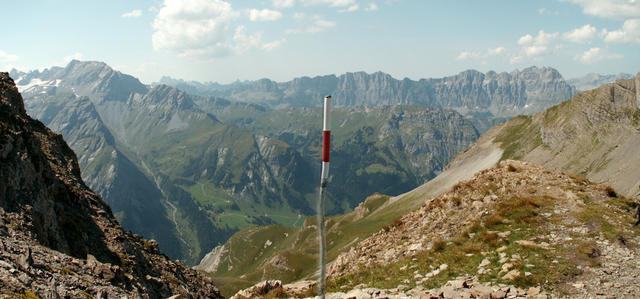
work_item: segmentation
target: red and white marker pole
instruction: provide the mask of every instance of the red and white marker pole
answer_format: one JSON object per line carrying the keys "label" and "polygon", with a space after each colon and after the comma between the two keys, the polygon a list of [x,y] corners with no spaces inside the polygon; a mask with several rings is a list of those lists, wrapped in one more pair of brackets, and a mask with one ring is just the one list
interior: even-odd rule
{"label": "red and white marker pole", "polygon": [[329,173],[330,149],[330,139],[331,131],[330,127],[331,123],[331,96],[325,96],[324,98],[323,129],[323,139],[322,162],[321,184],[319,208],[319,222],[320,252],[320,277],[319,288],[320,298],[325,298],[326,288],[326,244],[325,221],[325,206],[326,188],[328,183]]}
{"label": "red and white marker pole", "polygon": [[327,96],[324,98],[323,137],[322,165],[322,169],[321,182],[323,189],[328,182],[329,172],[330,151],[331,123],[331,96]]}

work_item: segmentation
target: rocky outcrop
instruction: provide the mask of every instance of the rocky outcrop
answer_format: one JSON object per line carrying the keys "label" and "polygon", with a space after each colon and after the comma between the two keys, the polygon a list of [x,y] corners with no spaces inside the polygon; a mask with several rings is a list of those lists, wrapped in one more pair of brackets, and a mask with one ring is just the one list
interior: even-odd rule
{"label": "rocky outcrop", "polygon": [[251,287],[240,291],[230,298],[233,299],[256,298],[264,297],[270,292],[276,289],[282,289],[282,282],[278,280],[268,280],[257,284]]}
{"label": "rocky outcrop", "polygon": [[210,273],[214,273],[216,272],[221,261],[221,257],[229,250],[226,250],[225,245],[221,245],[216,247],[210,252],[205,255],[198,265],[193,268],[204,271]]}
{"label": "rocky outcrop", "polygon": [[191,297],[219,297],[219,293],[210,280],[179,262],[173,261],[159,252],[155,240],[147,241],[122,229],[114,217],[109,206],[95,193],[85,185],[80,176],[80,169],[75,155],[60,135],[51,131],[40,122],[32,119],[25,113],[20,95],[12,79],[5,73],[0,73],[0,258],[0,284],[3,294],[33,294],[46,298],[90,296],[139,296],[147,298],[168,297],[176,294]]}

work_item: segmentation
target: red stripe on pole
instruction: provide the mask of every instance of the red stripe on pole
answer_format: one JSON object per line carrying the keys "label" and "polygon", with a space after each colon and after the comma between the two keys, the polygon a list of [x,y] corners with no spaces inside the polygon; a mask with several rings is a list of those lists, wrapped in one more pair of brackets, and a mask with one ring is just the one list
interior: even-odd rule
{"label": "red stripe on pole", "polygon": [[323,150],[322,161],[325,162],[329,162],[330,152],[330,131],[323,131]]}

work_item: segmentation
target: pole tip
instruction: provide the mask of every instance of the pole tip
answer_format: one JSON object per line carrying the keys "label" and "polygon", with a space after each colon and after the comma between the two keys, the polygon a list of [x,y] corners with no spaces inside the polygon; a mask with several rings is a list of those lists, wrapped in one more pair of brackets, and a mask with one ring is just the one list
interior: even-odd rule
{"label": "pole tip", "polygon": [[328,95],[323,98],[327,99],[331,99],[331,95]]}

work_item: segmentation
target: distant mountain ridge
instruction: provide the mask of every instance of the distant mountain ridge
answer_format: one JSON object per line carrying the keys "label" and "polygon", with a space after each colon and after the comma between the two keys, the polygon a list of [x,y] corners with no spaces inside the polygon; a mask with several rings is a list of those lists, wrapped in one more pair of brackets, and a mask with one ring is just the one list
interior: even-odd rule
{"label": "distant mountain ridge", "polygon": [[203,95],[221,97],[229,100],[261,104],[271,107],[316,107],[320,105],[317,99],[331,93],[336,106],[372,106],[405,104],[454,109],[464,113],[469,112],[489,112],[496,116],[509,116],[537,111],[570,98],[575,94],[576,90],[564,80],[557,70],[547,67],[530,67],[519,71],[498,73],[491,71],[485,74],[474,70],[463,71],[457,75],[440,78],[422,79],[415,81],[408,79],[398,80],[383,72],[369,74],[362,72],[348,73],[338,76],[333,75],[297,78],[286,82],[277,82],[267,79],[223,85],[210,83],[189,82],[163,77],[160,82]]}
{"label": "distant mountain ridge", "polygon": [[567,82],[572,85],[575,86],[578,91],[584,91],[597,88],[598,87],[605,84],[614,82],[619,79],[628,79],[633,78],[633,75],[625,73],[622,73],[605,75],[594,73],[590,73],[586,75],[581,77],[568,79]]}

